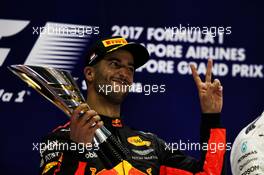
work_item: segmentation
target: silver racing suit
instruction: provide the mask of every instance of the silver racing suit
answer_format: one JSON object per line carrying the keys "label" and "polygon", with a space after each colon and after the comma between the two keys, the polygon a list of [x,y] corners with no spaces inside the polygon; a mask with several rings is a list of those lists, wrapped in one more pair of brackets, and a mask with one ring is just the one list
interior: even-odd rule
{"label": "silver racing suit", "polygon": [[231,164],[231,167],[233,175],[264,175],[264,111],[261,115],[241,131],[235,140],[232,148],[230,160]]}

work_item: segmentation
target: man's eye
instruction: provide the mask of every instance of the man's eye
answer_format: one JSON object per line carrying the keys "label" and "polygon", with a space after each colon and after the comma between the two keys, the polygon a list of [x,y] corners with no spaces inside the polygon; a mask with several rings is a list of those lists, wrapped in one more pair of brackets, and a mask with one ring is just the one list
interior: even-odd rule
{"label": "man's eye", "polygon": [[134,67],[129,67],[129,70],[132,72],[134,72]]}
{"label": "man's eye", "polygon": [[115,61],[111,61],[113,62],[110,62],[110,66],[117,67],[119,67],[119,63]]}

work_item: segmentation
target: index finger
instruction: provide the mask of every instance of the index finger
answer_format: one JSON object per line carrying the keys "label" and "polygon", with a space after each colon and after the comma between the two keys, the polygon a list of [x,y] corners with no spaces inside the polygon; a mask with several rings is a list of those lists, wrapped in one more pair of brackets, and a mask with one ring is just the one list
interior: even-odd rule
{"label": "index finger", "polygon": [[192,72],[193,78],[197,86],[199,85],[197,84],[200,84],[202,82],[200,77],[199,76],[195,67],[193,64],[190,64],[190,67]]}
{"label": "index finger", "polygon": [[71,116],[71,121],[74,122],[79,118],[79,116],[83,115],[85,112],[89,110],[86,104],[84,103],[82,104],[80,104],[73,112]]}

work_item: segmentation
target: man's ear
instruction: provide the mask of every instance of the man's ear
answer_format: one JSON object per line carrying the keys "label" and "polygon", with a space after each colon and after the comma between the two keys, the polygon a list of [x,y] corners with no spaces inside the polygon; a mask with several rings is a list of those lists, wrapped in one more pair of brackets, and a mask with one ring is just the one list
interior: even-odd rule
{"label": "man's ear", "polygon": [[94,79],[95,74],[94,69],[94,68],[90,66],[86,66],[84,69],[84,73],[85,77],[88,82],[92,82]]}

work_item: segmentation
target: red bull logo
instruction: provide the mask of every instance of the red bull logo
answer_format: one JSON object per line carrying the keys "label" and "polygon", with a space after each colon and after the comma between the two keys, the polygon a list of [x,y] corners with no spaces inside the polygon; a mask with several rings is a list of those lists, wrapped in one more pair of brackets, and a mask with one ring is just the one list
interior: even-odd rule
{"label": "red bull logo", "polygon": [[120,119],[116,119],[112,120],[112,126],[117,127],[122,127],[122,123],[121,123]]}
{"label": "red bull logo", "polygon": [[120,162],[117,166],[116,166],[112,169],[111,170],[107,170],[105,169],[97,173],[97,175],[147,175],[147,174],[139,170],[132,166],[129,162],[125,161]]}

